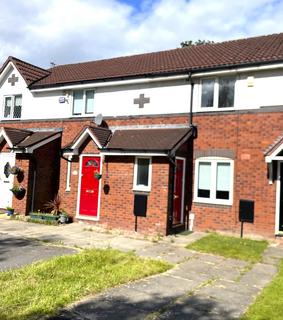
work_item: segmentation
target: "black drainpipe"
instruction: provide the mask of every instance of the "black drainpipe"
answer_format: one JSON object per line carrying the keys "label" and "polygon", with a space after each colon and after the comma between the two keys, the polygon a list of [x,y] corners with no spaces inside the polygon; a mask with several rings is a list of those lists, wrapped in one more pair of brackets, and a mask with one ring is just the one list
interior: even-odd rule
{"label": "black drainpipe", "polygon": [[189,123],[190,127],[194,127],[193,122],[193,97],[194,87],[194,83],[192,79],[192,73],[190,72],[188,76],[188,82],[189,82],[191,86],[190,97],[190,104],[189,119]]}
{"label": "black drainpipe", "polygon": [[[170,154],[170,151],[168,154],[168,158],[171,165],[170,166],[170,176],[172,179],[171,184],[172,186],[171,195],[168,199],[168,203],[167,228],[167,234],[170,234],[172,230],[173,219],[174,187],[175,182],[174,179],[174,173],[173,176],[171,174],[174,169],[175,171],[175,155]],[[188,75],[188,80],[187,80],[191,86],[190,97],[189,121],[189,125],[192,129],[192,135],[193,139],[195,139],[197,135],[197,129],[195,125],[193,123],[193,101],[194,83],[192,79],[192,75],[191,71]],[[170,186],[170,181],[171,179],[169,177],[169,184]],[[186,223],[186,221],[183,222]]]}

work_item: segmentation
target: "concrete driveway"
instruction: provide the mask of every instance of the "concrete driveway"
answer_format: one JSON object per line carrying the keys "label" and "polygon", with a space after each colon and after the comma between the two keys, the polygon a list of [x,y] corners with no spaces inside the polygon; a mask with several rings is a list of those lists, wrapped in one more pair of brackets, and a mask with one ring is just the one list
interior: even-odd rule
{"label": "concrete driveway", "polygon": [[47,245],[34,240],[29,240],[21,238],[6,234],[0,234],[0,272],[11,268],[15,268],[40,260],[45,260],[55,256],[59,256],[76,252],[75,250],[66,248]]}

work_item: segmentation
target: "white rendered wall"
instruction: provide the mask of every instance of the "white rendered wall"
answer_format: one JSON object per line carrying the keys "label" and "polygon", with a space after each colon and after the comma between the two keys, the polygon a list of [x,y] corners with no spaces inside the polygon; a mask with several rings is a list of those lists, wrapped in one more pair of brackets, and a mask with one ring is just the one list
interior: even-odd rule
{"label": "white rendered wall", "polygon": [[[124,85],[122,80],[121,85],[108,87],[92,87],[95,91],[95,104],[94,115],[89,115],[91,118],[101,112],[104,116],[125,116],[169,114],[178,113],[188,113],[190,108],[190,86],[187,80],[173,80],[153,83]],[[1,115],[0,119],[4,120],[3,113],[4,95],[22,94],[22,119],[39,119],[72,118],[72,90],[57,90],[46,92],[32,92],[28,89],[24,80],[15,68],[10,66],[4,71],[5,75],[0,83]],[[235,110],[254,109],[262,107],[275,106],[283,106],[283,70],[238,74],[235,86],[235,107],[230,109]],[[200,108],[201,88],[199,78],[195,80],[193,112],[213,111]],[[134,99],[139,97],[140,93],[151,99],[149,103],[145,104],[143,109],[133,103]],[[8,81],[8,78],[13,74],[20,79],[13,87]],[[59,96],[63,96],[67,99],[65,103],[59,103]],[[224,111],[228,109],[216,109],[214,111]]]}
{"label": "white rendered wall", "polygon": [[[273,71],[265,71],[242,74],[233,74],[236,77],[234,102],[234,107],[229,109],[230,110],[234,110],[257,109],[262,107],[275,106],[283,106],[283,70],[275,70]],[[195,79],[194,98],[194,112],[215,111],[223,111],[228,110],[227,108],[212,110],[201,108],[201,90],[200,79]]]}

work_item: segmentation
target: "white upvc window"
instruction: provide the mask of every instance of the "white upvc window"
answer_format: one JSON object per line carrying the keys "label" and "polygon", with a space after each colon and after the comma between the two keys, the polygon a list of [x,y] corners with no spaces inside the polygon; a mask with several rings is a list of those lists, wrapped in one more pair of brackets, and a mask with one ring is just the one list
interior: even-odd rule
{"label": "white upvc window", "polygon": [[196,202],[198,202],[215,204],[232,205],[233,201],[233,188],[234,166],[234,161],[230,159],[224,158],[213,158],[207,157],[205,158],[200,158],[196,160],[195,169],[195,177],[194,200]]}
{"label": "white upvc window", "polygon": [[74,91],[73,92],[73,105],[72,114],[76,116],[81,115],[89,115],[94,113],[94,97],[95,93],[94,90],[76,90]]}
{"label": "white upvc window", "polygon": [[66,183],[66,187],[65,191],[68,192],[71,190],[71,176],[72,164],[71,159],[72,161],[72,156],[69,156],[68,159],[67,166]]}
{"label": "white upvc window", "polygon": [[219,109],[234,108],[235,92],[235,87],[236,77],[232,76],[224,76],[226,77],[211,78],[201,79],[200,102],[200,110],[212,110]]}
{"label": "white upvc window", "polygon": [[137,157],[135,158],[134,171],[134,175],[133,190],[137,191],[141,191],[148,192],[151,190],[151,186],[152,168],[152,161],[151,157]]}
{"label": "white upvc window", "polygon": [[22,95],[10,95],[8,96],[4,96],[3,116],[5,120],[6,119],[19,119],[21,118],[22,108]]}

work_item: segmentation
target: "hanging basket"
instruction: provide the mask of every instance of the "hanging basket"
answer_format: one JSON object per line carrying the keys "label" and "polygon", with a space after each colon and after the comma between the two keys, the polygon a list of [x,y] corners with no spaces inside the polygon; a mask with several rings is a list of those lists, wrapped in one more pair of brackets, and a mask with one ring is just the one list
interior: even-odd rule
{"label": "hanging basket", "polygon": [[94,174],[94,178],[98,180],[100,180],[102,176],[102,174],[100,174],[100,173],[96,171]]}
{"label": "hanging basket", "polygon": [[17,166],[12,166],[9,170],[10,173],[14,175],[18,175],[21,171],[21,169]]}
{"label": "hanging basket", "polygon": [[10,189],[17,199],[21,200],[22,199],[23,199],[26,193],[26,189],[24,187],[20,186],[21,187],[15,186],[11,189]]}

